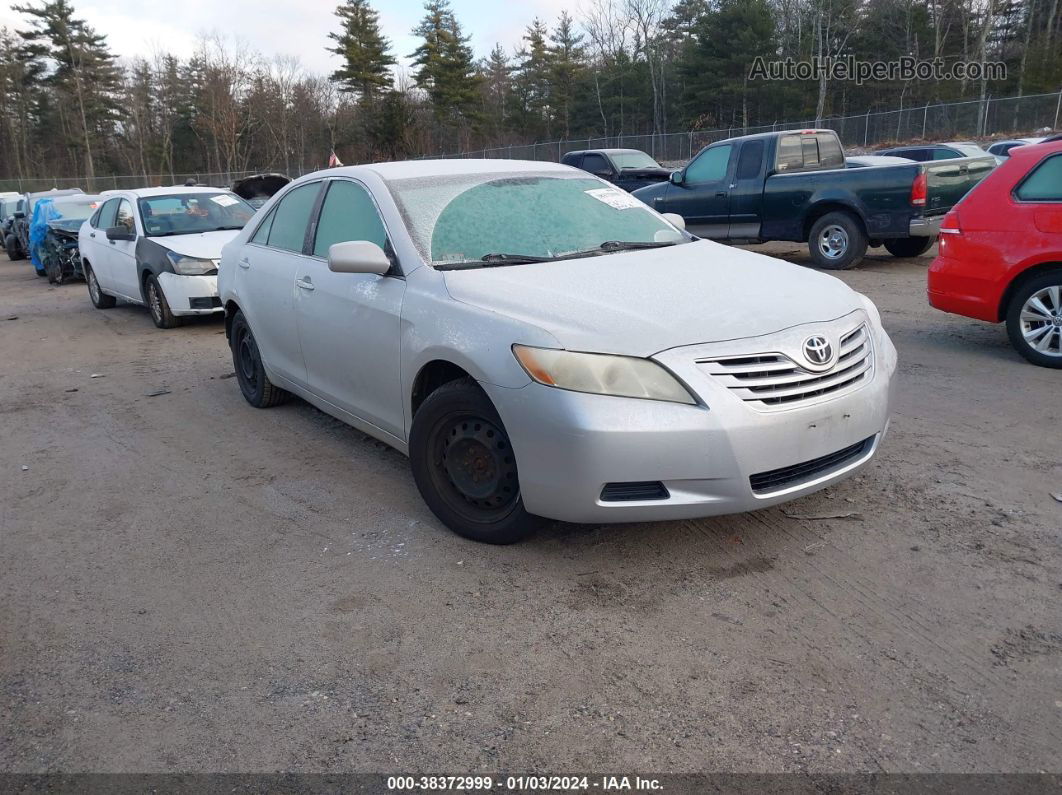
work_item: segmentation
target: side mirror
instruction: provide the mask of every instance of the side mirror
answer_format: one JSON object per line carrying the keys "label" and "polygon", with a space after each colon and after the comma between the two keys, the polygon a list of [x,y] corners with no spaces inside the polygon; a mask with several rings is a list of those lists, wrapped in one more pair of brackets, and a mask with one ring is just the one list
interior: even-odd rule
{"label": "side mirror", "polygon": [[136,239],[136,234],[124,226],[117,226],[106,229],[106,236],[108,240],[117,241],[131,241]]}
{"label": "side mirror", "polygon": [[329,269],[334,272],[341,273],[370,273],[380,275],[387,273],[391,267],[391,261],[380,246],[369,241],[362,240],[337,243],[330,246],[327,259]]}
{"label": "side mirror", "polygon": [[25,212],[23,211],[16,211],[13,213],[13,217],[17,219],[24,219],[25,217]]}
{"label": "side mirror", "polygon": [[676,213],[669,213],[662,213],[662,216],[671,224],[681,230],[685,230],[686,227],[684,219],[682,216]]}
{"label": "side mirror", "polygon": [[673,185],[682,185],[684,181],[684,175],[682,170],[677,170],[670,173],[669,180]]}
{"label": "side mirror", "polygon": [[611,171],[600,171],[598,172],[592,172],[594,176],[607,180],[611,180],[614,176]]}

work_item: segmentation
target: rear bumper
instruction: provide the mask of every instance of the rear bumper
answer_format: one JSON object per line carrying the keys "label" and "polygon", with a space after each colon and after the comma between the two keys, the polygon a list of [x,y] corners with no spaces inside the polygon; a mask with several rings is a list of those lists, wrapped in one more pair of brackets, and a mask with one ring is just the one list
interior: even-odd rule
{"label": "rear bumper", "polygon": [[1000,287],[996,279],[978,278],[977,274],[972,274],[968,263],[939,254],[930,266],[927,276],[927,297],[930,305],[939,310],[994,323],[1000,321],[999,304],[1002,296]]}
{"label": "rear bumper", "polygon": [[909,236],[914,237],[934,237],[938,235],[941,227],[943,216],[935,216],[927,218],[923,217],[910,219],[909,228]]}
{"label": "rear bumper", "polygon": [[189,276],[170,273],[161,273],[158,277],[173,315],[206,315],[223,312],[217,286],[217,275]]}

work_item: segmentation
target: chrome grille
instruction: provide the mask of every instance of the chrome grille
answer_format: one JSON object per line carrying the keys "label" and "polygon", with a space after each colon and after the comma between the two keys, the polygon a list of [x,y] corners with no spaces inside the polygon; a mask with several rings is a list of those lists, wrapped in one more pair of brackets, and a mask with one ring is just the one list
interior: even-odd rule
{"label": "chrome grille", "polygon": [[813,371],[799,364],[788,355],[777,353],[717,357],[697,361],[714,377],[735,395],[755,408],[763,409],[788,408],[836,396],[857,389],[873,377],[873,353],[868,327],[864,324],[841,336],[838,354],[832,365],[824,370]]}

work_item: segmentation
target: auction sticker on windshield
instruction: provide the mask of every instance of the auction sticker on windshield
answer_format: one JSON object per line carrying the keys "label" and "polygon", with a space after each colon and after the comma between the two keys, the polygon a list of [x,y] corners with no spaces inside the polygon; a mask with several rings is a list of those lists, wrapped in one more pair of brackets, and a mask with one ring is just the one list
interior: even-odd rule
{"label": "auction sticker on windshield", "polygon": [[223,194],[211,197],[212,201],[224,207],[233,205],[238,203],[238,200],[230,196]]}
{"label": "auction sticker on windshield", "polygon": [[584,191],[586,194],[617,209],[629,209],[642,207],[646,206],[641,201],[635,198],[630,194],[615,188],[601,188]]}

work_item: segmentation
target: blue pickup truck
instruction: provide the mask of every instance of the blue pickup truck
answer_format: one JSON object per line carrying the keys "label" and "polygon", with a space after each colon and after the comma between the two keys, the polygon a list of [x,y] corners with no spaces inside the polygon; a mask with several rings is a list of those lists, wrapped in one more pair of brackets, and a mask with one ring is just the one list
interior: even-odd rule
{"label": "blue pickup truck", "polygon": [[669,181],[635,190],[632,194],[658,211],[681,214],[690,233],[710,239],[759,242],[782,240],[808,243],[813,264],[824,269],[845,269],[861,260],[868,246],[882,246],[897,257],[917,256],[928,250],[936,239],[942,217],[997,164],[992,156],[848,169],[838,136],[831,130],[797,130],[745,136],[724,140],[705,147],[681,170],[673,172]]}

